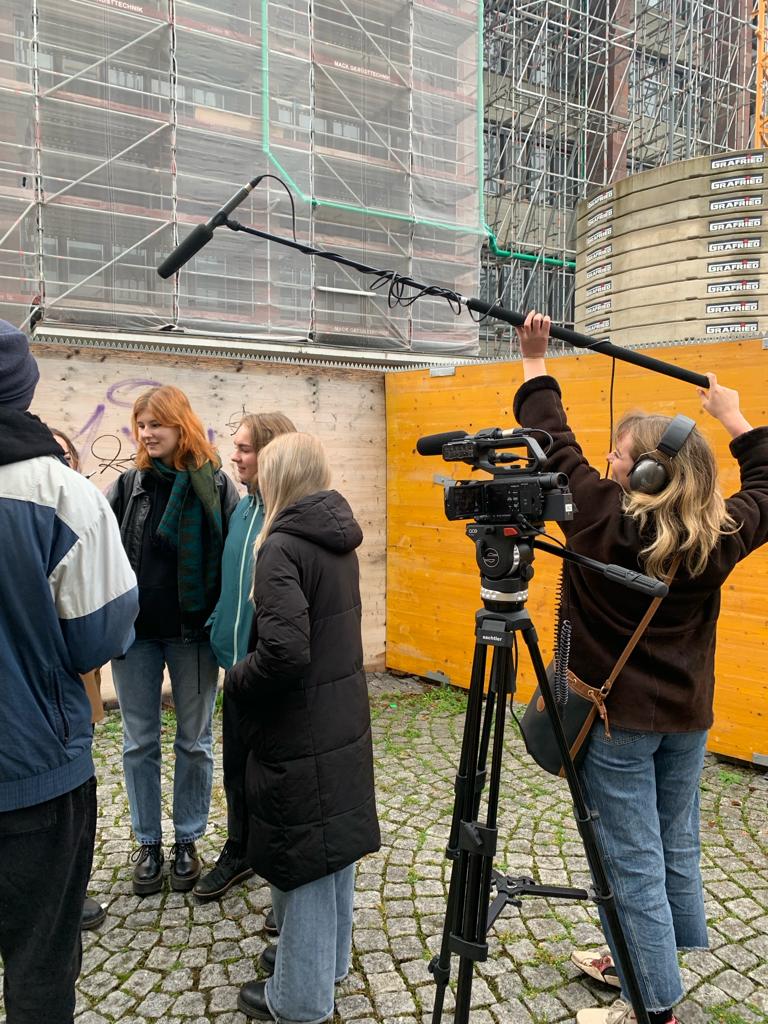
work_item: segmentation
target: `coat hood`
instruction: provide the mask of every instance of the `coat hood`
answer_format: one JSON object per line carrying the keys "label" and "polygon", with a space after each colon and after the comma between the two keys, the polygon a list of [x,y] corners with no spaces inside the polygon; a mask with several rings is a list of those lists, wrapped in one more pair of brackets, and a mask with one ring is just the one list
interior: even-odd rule
{"label": "coat hood", "polygon": [[354,550],[361,544],[363,537],[362,531],[346,499],[335,490],[317,492],[304,498],[283,510],[277,517],[270,533],[284,533],[305,538],[331,551],[341,554]]}
{"label": "coat hood", "polygon": [[54,455],[63,460],[64,453],[48,427],[32,414],[6,406],[0,406],[0,465],[9,465],[41,456]]}

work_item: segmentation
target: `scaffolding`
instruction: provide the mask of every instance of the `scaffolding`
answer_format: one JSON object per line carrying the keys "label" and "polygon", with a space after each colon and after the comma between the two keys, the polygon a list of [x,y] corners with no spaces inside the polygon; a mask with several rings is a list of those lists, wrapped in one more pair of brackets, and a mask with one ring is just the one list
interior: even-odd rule
{"label": "scaffolding", "polygon": [[[340,346],[423,352],[470,353],[477,351],[478,326],[465,314],[457,318],[444,302],[427,300],[394,309],[357,274],[280,246],[222,232],[171,282],[160,281],[154,268],[193,225],[206,219],[246,181],[267,170],[287,182],[297,200],[296,236],[302,241],[471,295],[478,291],[482,221],[482,14],[477,0],[236,0],[4,0],[0,14],[0,316],[22,325],[44,316],[45,324],[132,331],[171,330]],[[291,207],[284,189],[270,179],[238,210],[238,219],[272,233],[292,237]]]}
{"label": "scaffolding", "polygon": [[[577,202],[592,188],[671,161],[747,147],[751,144],[755,89],[753,0],[487,0],[484,13],[486,71],[484,185],[487,222],[492,233],[483,258],[481,294],[489,301],[499,300],[516,311],[535,307],[549,311],[555,319],[569,325],[573,323]],[[509,327],[488,322],[481,332],[482,351],[490,355],[508,355],[512,339]]]}

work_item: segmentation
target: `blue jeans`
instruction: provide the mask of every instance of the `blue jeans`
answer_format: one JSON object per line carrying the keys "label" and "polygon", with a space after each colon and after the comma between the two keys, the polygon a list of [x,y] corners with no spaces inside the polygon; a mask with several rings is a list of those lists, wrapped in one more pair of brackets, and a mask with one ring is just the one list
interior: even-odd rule
{"label": "blue jeans", "polygon": [[334,986],[348,974],[350,962],[355,879],[355,863],[339,871],[285,893],[271,885],[272,903],[280,933],[274,974],[266,983],[267,1004],[275,1019],[283,1024],[316,1024],[329,1018],[334,1012]]}
{"label": "blue jeans", "polygon": [[179,639],[166,640],[137,640],[123,658],[111,661],[113,678],[122,714],[124,738],[123,763],[134,835],[139,844],[159,844],[162,840],[161,758],[161,699],[164,665],[168,666],[176,715],[173,821],[176,843],[195,841],[205,833],[210,805],[213,769],[212,740],[212,716],[218,681],[218,667],[208,642],[186,643]]}
{"label": "blue jeans", "polygon": [[[700,867],[700,838],[699,786],[707,732],[666,734],[636,732],[613,727],[611,740],[606,737],[601,722],[594,726],[581,772],[588,807],[598,810],[597,832],[620,921],[646,1009],[654,1013],[672,1008],[684,995],[677,957],[678,948],[707,948],[708,942]],[[599,907],[601,921],[618,970],[625,999],[626,985],[604,912]]]}

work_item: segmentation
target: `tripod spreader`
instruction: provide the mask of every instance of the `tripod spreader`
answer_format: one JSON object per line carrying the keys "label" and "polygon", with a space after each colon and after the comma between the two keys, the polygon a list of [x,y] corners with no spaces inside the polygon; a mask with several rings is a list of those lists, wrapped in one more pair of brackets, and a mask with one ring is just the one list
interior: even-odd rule
{"label": "tripod spreader", "polygon": [[528,896],[582,901],[593,900],[593,894],[588,890],[578,888],[544,885],[527,876],[512,877],[493,871],[493,881],[498,894],[491,903],[488,911],[487,928],[491,928],[500,914],[507,905],[522,906],[522,896]]}

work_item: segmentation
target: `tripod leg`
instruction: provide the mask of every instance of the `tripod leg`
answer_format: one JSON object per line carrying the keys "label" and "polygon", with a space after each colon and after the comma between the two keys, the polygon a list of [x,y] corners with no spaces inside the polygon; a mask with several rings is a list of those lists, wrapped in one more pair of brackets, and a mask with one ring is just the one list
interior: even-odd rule
{"label": "tripod leg", "polygon": [[469,1021],[474,964],[481,946],[485,946],[487,934],[493,861],[497,843],[497,816],[503,753],[503,744],[506,716],[506,698],[514,689],[510,646],[494,648],[489,686],[497,695],[493,742],[485,823],[482,827],[473,820],[465,823],[461,856],[469,861],[466,880],[464,910],[461,931],[456,933],[460,955],[456,994],[455,1024],[464,1024]]}
{"label": "tripod leg", "polygon": [[446,856],[453,862],[440,953],[430,962],[430,970],[435,977],[436,989],[432,1021],[438,1024],[442,1017],[445,992],[450,977],[450,933],[457,931],[464,914],[464,898],[467,868],[466,857],[459,856],[459,834],[461,821],[474,821],[477,815],[485,774],[485,765],[496,694],[492,686],[489,690],[483,716],[483,700],[487,655],[487,647],[477,643],[474,653],[458,771],[455,782],[455,797]]}
{"label": "tripod leg", "polygon": [[627,994],[640,1024],[650,1024],[617,910],[614,896],[605,869],[595,830],[595,813],[587,807],[583,792],[562,727],[539,648],[535,629],[530,622],[522,631],[545,705],[551,721],[573,803],[578,827],[594,884],[595,900],[603,906],[608,920],[612,940],[626,980]]}

